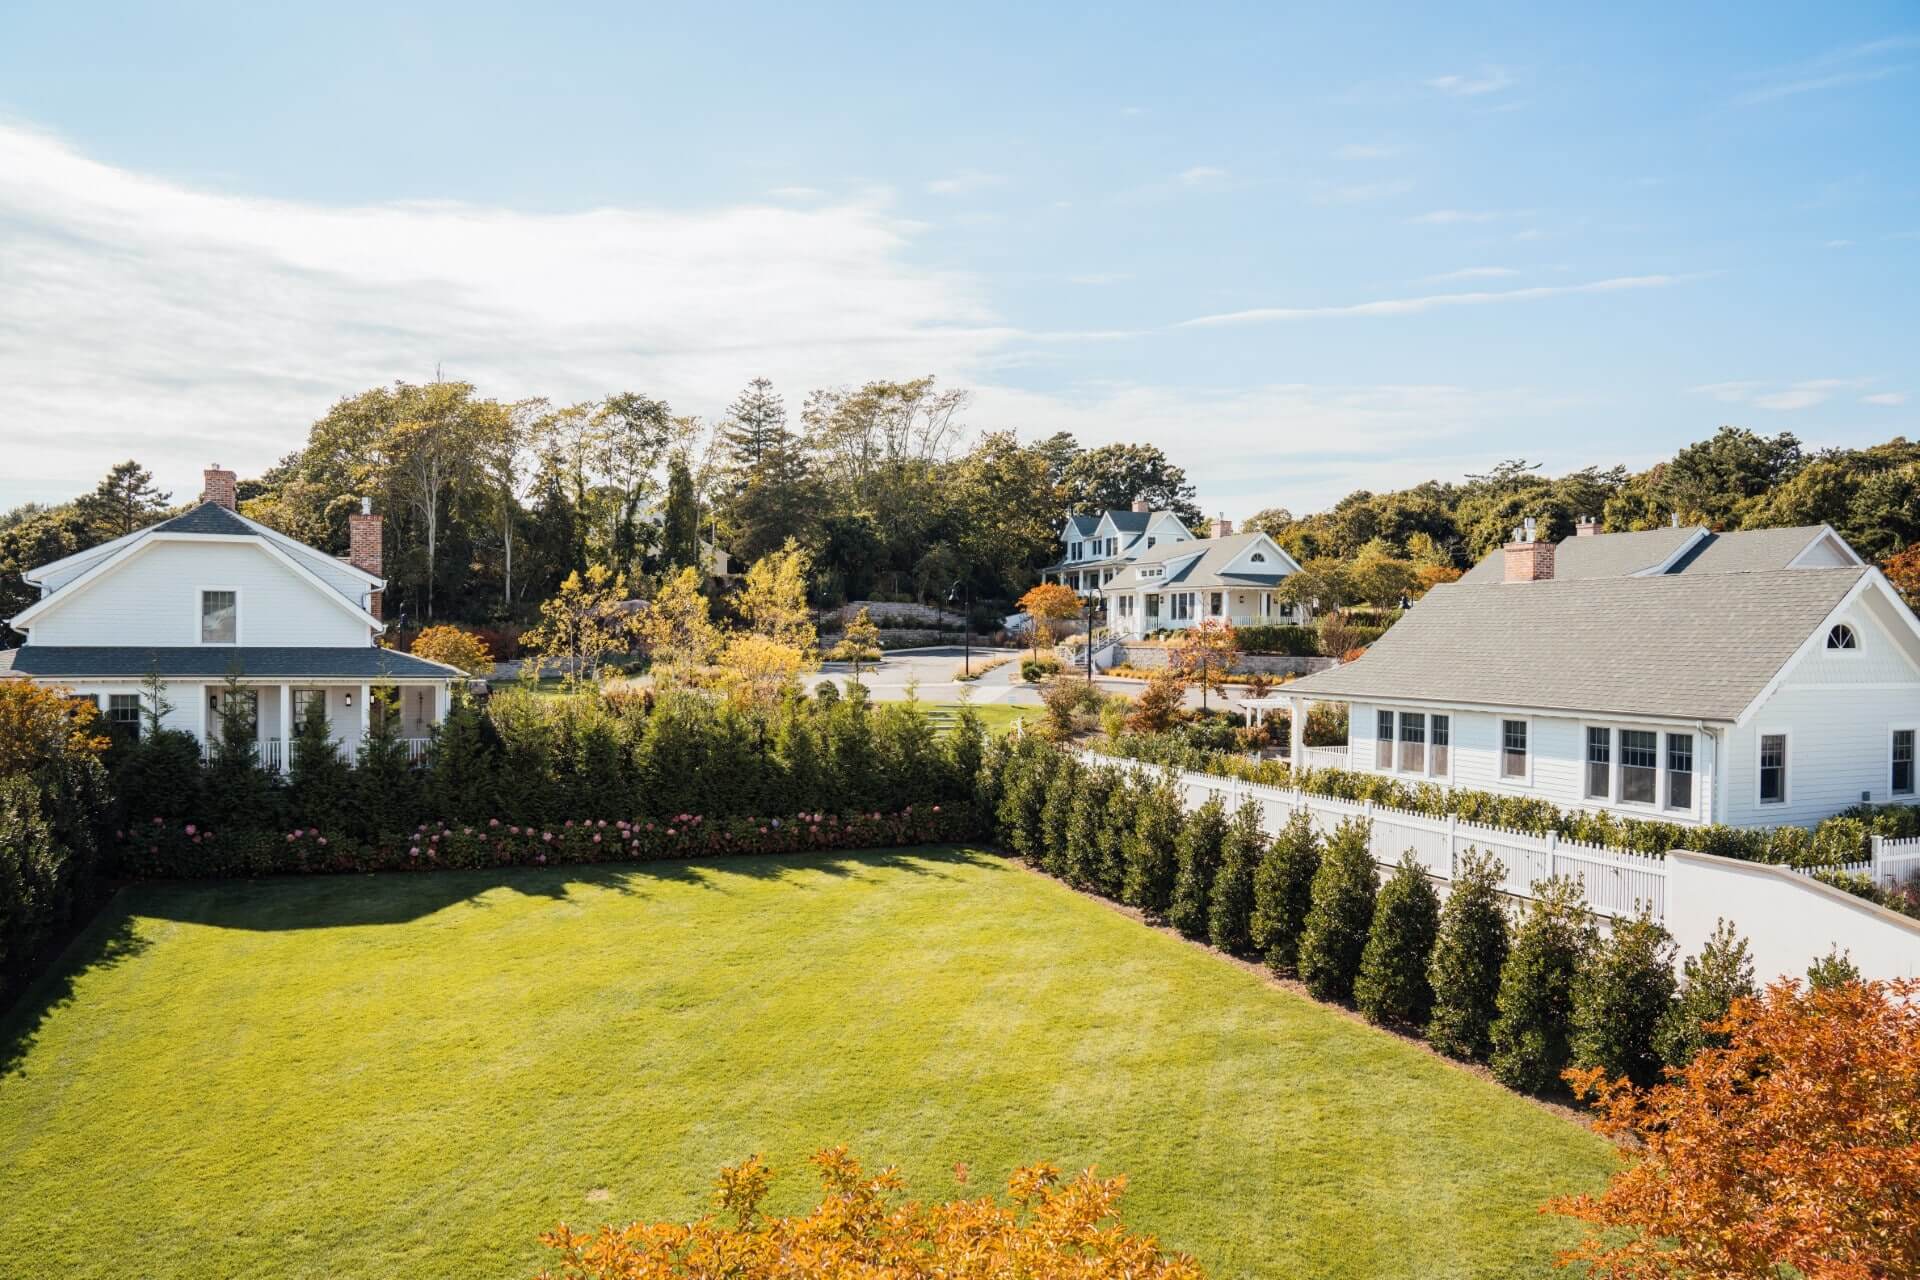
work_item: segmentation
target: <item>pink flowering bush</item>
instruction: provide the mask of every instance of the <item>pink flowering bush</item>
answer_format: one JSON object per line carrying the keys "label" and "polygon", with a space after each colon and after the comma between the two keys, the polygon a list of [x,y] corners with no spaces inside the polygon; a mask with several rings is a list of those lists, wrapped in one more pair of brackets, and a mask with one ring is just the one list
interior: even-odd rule
{"label": "pink flowering bush", "polygon": [[334,839],[315,827],[301,827],[285,832],[243,831],[226,835],[191,824],[152,823],[125,831],[118,861],[123,874],[145,879],[486,868],[792,854],[963,841],[980,835],[971,804],[910,806],[897,812],[803,813],[778,817],[743,816],[715,819],[685,812],[661,818],[567,820],[558,825],[524,824],[501,818],[472,822],[422,824],[410,833],[387,835],[372,843]]}

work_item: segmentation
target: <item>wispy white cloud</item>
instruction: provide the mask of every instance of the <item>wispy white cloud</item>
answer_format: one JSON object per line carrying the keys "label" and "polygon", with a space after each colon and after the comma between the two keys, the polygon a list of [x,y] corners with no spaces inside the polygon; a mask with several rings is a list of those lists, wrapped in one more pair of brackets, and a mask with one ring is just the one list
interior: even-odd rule
{"label": "wispy white cloud", "polygon": [[929,372],[966,379],[1032,338],[995,316],[976,277],[918,264],[909,253],[922,230],[892,215],[884,199],[791,207],[768,203],[685,211],[621,208],[548,214],[442,202],[333,207],[212,193],[98,163],[44,133],[0,125],[0,382],[10,390],[0,504],[79,492],[115,460],[137,454],[169,489],[191,492],[208,457],[256,472],[304,440],[308,425],[339,395],[396,379],[429,379],[437,366],[506,399],[533,394],[582,398],[630,387],[664,397],[684,412],[715,413],[756,373],[791,389]]}
{"label": "wispy white cloud", "polygon": [[1478,75],[1450,74],[1428,79],[1425,83],[1428,87],[1452,96],[1473,97],[1501,91],[1512,86],[1514,81],[1503,68],[1489,67],[1482,70]]}
{"label": "wispy white cloud", "polygon": [[1904,405],[1908,399],[1908,394],[1895,391],[1870,394],[1861,397],[1861,402],[1870,405],[1892,407]]}
{"label": "wispy white cloud", "polygon": [[1831,249],[1847,248],[1853,246],[1854,242],[1850,239],[1833,239],[1825,242],[1824,247]]}
{"label": "wispy white cloud", "polygon": [[1005,175],[970,170],[927,182],[924,189],[929,193],[939,195],[953,195],[970,194],[986,189],[1005,185],[1008,180]]}
{"label": "wispy white cloud", "polygon": [[1229,174],[1226,169],[1207,165],[1195,165],[1177,175],[1177,182],[1187,186],[1204,186],[1218,184],[1228,178]]}
{"label": "wispy white cloud", "polygon": [[1764,85],[1734,97],[1735,106],[1757,106],[1803,95],[1881,81],[1909,71],[1914,63],[1902,58],[1920,49],[1920,35],[1905,34],[1835,48],[1800,64],[1775,72]]}
{"label": "wispy white cloud", "polygon": [[1480,266],[1464,268],[1428,276],[1423,278],[1424,283],[1440,283],[1463,280],[1476,279],[1509,278],[1522,274],[1518,269],[1496,266]]}
{"label": "wispy white cloud", "polygon": [[1532,287],[1512,290],[1451,293],[1328,306],[1259,308],[1199,317],[1181,322],[1181,328],[1320,318],[1402,316],[1451,307],[1489,305],[1537,300],[1573,294],[1605,293],[1665,287],[1680,283],[1691,277],[1680,275],[1651,275],[1605,279],[1573,285]]}
{"label": "wispy white cloud", "polygon": [[1722,403],[1738,404],[1775,412],[1786,412],[1809,408],[1825,403],[1837,394],[1869,385],[1871,380],[1859,378],[1821,378],[1782,384],[1756,380],[1729,381],[1700,385],[1689,389],[1692,393],[1708,396]]}

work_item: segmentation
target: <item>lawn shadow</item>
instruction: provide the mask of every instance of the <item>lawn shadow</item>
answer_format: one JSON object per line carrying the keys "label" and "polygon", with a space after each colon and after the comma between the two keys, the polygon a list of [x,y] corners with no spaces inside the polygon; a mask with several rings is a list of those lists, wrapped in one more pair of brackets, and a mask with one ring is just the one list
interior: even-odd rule
{"label": "lawn shadow", "polygon": [[144,916],[222,928],[269,931],[408,924],[462,902],[484,907],[487,894],[499,890],[564,902],[584,888],[641,897],[664,885],[682,885],[725,894],[732,878],[780,882],[802,890],[818,883],[811,877],[862,878],[884,870],[925,878],[954,880],[962,867],[998,869],[1005,865],[999,857],[967,846],[949,845],[905,849],[487,869],[273,877],[250,880],[153,883],[133,892],[131,909]]}
{"label": "lawn shadow", "polygon": [[29,984],[0,1016],[0,1083],[7,1079],[24,1060],[49,1017],[72,1002],[79,980],[85,974],[118,966],[144,952],[150,944],[137,933],[135,916],[126,906],[124,893],[110,901],[91,924],[79,932],[42,975]]}

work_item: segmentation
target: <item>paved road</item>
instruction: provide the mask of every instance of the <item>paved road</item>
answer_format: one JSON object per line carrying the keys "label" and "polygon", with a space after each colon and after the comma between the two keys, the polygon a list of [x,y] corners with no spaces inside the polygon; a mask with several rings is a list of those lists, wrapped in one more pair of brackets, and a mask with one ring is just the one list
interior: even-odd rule
{"label": "paved road", "polygon": [[[973,647],[974,662],[1010,655],[1015,659],[966,684],[953,679],[962,666],[963,650],[959,645],[889,652],[878,665],[862,665],[861,680],[876,701],[906,700],[910,683],[918,681],[916,693],[922,702],[943,703],[959,701],[962,689],[971,689],[971,700],[978,705],[1000,704],[1038,706],[1041,701],[1037,689],[1020,679],[1020,659],[1030,651]],[[828,662],[810,683],[823,678],[835,680],[844,686],[851,673],[846,663]],[[1096,679],[1096,684],[1103,689],[1134,695],[1142,688],[1140,681]],[[1201,705],[1197,691],[1188,690],[1189,705]]]}

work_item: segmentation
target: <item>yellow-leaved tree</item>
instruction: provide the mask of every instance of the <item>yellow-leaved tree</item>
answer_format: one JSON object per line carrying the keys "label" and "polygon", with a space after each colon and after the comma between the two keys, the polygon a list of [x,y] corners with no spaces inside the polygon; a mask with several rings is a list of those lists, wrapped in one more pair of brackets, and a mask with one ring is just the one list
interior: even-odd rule
{"label": "yellow-leaved tree", "polygon": [[[1202,1273],[1190,1257],[1163,1252],[1154,1236],[1129,1233],[1117,1217],[1117,1203],[1126,1183],[1123,1177],[1099,1178],[1090,1170],[1063,1182],[1056,1168],[1044,1163],[1016,1170],[1008,1180],[1009,1205],[989,1196],[938,1203],[896,1199],[904,1184],[892,1168],[869,1175],[841,1146],[812,1157],[823,1187],[823,1201],[805,1216],[766,1218],[759,1210],[774,1175],[757,1156],[721,1172],[714,1195],[715,1206],[730,1222],[711,1216],[692,1222],[635,1223],[579,1233],[562,1224],[540,1238],[561,1258],[540,1280],[685,1280],[689,1277],[726,1277],[730,1280],[825,1280],[830,1277],[885,1277],[897,1280],[1201,1280]],[[965,1183],[965,1166],[956,1166],[956,1177]]]}
{"label": "yellow-leaved tree", "polygon": [[414,640],[410,650],[416,656],[453,666],[470,675],[484,676],[492,670],[494,658],[481,638],[459,627],[445,624],[425,628]]}
{"label": "yellow-leaved tree", "polygon": [[852,621],[846,625],[840,641],[828,655],[837,660],[849,662],[852,668],[852,680],[858,684],[861,663],[879,649],[880,636],[867,608],[863,607]]}
{"label": "yellow-leaved tree", "polygon": [[661,688],[696,684],[703,668],[713,660],[721,646],[721,635],[710,618],[709,602],[703,590],[702,574],[690,565],[664,578],[639,623],[640,633],[649,648],[655,684]]}
{"label": "yellow-leaved tree", "polygon": [[1031,632],[1036,658],[1040,647],[1052,645],[1055,636],[1054,623],[1071,619],[1079,615],[1083,606],[1079,594],[1064,584],[1043,582],[1029,589],[1018,601],[1018,608],[1031,618]]}
{"label": "yellow-leaved tree", "polygon": [[535,675],[550,665],[559,667],[570,685],[597,678],[600,662],[610,653],[625,652],[635,636],[635,620],[622,608],[627,596],[626,577],[602,565],[593,565],[582,575],[578,570],[570,573],[555,596],[541,603],[541,623],[522,638],[525,644],[532,649]]}
{"label": "yellow-leaved tree", "polygon": [[736,604],[752,632],[810,656],[817,646],[817,634],[806,598],[807,583],[812,569],[812,556],[789,537],[781,549],[763,555],[749,568]]}
{"label": "yellow-leaved tree", "polygon": [[732,703],[741,708],[764,713],[774,708],[795,685],[801,672],[812,667],[800,649],[754,632],[740,632],[729,635],[721,654],[720,683]]}

